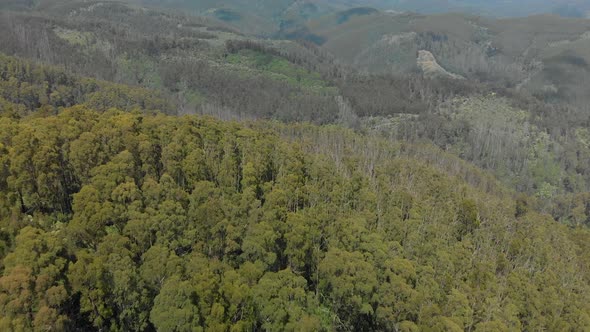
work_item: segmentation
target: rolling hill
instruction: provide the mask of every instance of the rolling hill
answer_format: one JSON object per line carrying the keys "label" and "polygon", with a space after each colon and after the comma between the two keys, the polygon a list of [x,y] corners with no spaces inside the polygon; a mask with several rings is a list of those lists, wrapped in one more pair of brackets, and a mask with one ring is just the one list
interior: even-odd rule
{"label": "rolling hill", "polygon": [[[308,22],[304,28],[286,29],[282,32],[294,39],[305,38],[309,41],[296,41],[260,39],[246,35],[218,19],[115,2],[76,2],[44,1],[27,10],[16,12],[3,11],[0,24],[6,33],[0,35],[0,52],[62,67],[65,71],[106,81],[158,91],[173,107],[169,114],[208,114],[224,119],[273,119],[287,122],[304,121],[320,124],[337,124],[379,133],[396,140],[426,140],[496,174],[508,186],[539,197],[555,218],[569,223],[572,209],[557,207],[557,200],[575,201],[578,193],[590,188],[590,178],[586,170],[587,135],[583,128],[589,117],[584,108],[587,86],[576,84],[587,77],[585,53],[587,22],[550,16],[497,20],[459,14],[430,15],[385,13],[368,7],[339,10]],[[538,137],[542,143],[528,140],[517,147],[500,139],[501,144],[512,147],[499,149],[477,139],[516,129],[505,126],[513,114],[525,114],[522,124],[530,129],[527,137]],[[490,111],[489,132],[474,137],[473,133],[482,130],[466,113],[479,109],[511,109],[509,113]],[[489,160],[510,158],[512,150],[529,157],[518,163],[497,163]],[[554,166],[549,173],[536,166],[549,162]],[[467,147],[477,141],[482,147],[477,153]]]}
{"label": "rolling hill", "polygon": [[533,0],[511,1],[491,0],[489,1],[479,0],[374,0],[372,1],[348,1],[348,3],[358,6],[370,6],[385,10],[391,10],[415,12],[425,14],[436,14],[452,12],[460,12],[491,17],[521,17],[542,14],[553,13],[568,17],[586,17],[590,10],[590,5],[587,1],[581,0]]}
{"label": "rolling hill", "polygon": [[[586,228],[561,225],[535,207],[535,198],[517,194],[477,167],[427,143],[392,142],[376,135],[356,133],[341,127],[288,124],[262,120],[239,123],[194,115],[181,117],[140,111],[148,109],[95,109],[83,96],[57,113],[39,111],[24,115],[0,113],[0,330],[168,331],[217,329],[238,331],[303,329],[312,331],[529,330],[585,331],[590,327],[590,279],[588,246],[590,233]],[[19,109],[31,106],[21,93],[62,79],[61,86],[75,91],[80,82],[53,68],[39,68],[18,59],[2,57],[0,93]],[[581,224],[587,221],[587,196],[578,201],[574,212]],[[43,107],[62,100],[52,94],[38,102]]]}
{"label": "rolling hill", "polygon": [[[475,331],[590,331],[590,113],[587,108],[589,21],[548,15],[499,19],[463,14],[428,15],[384,10],[392,6],[429,6],[430,12],[480,3],[475,1],[285,0],[159,1],[40,0],[0,2],[0,331]],[[479,4],[481,11],[500,3]]]}
{"label": "rolling hill", "polygon": [[305,27],[290,31],[284,36],[294,38],[305,38],[320,45],[345,63],[373,73],[405,73],[415,71],[418,50],[431,52],[440,65],[449,72],[484,82],[494,82],[502,86],[517,87],[548,100],[566,100],[577,105],[586,105],[588,92],[586,84],[581,84],[589,74],[587,65],[590,60],[590,22],[583,19],[568,19],[553,15],[545,15],[507,19],[492,19],[462,14],[444,14],[428,16],[416,14],[404,14],[369,11],[361,8],[356,15],[346,15],[350,10],[329,15],[309,22]]}
{"label": "rolling hill", "polygon": [[21,12],[4,12],[0,25],[5,33],[0,36],[0,52],[64,67],[74,73],[123,84],[140,86],[161,91],[173,99],[180,114],[199,112],[223,114],[228,117],[265,117],[325,122],[337,118],[338,108],[335,100],[338,90],[333,83],[325,80],[318,70],[330,71],[330,59],[313,50],[292,42],[250,39],[221,21],[207,17],[185,15],[114,2],[96,2],[58,2],[39,4],[37,9]]}

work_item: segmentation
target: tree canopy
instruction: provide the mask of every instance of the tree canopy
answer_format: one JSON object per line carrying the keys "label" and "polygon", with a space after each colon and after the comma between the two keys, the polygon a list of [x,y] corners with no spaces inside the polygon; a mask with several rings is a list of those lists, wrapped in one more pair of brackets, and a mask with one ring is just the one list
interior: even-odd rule
{"label": "tree canopy", "polygon": [[441,163],[437,166],[418,154],[410,155],[407,148],[339,128],[257,122],[238,124],[197,116],[176,117],[114,110],[98,113],[82,105],[64,109],[57,115],[33,115],[20,118],[0,117],[0,258],[0,330],[83,330],[116,331],[383,330],[387,331],[444,330],[524,330],[579,331],[590,328],[590,274],[586,247],[590,236],[588,230],[566,227],[531,209],[523,209],[525,197],[517,201],[509,190],[486,185],[485,173],[453,173]]}

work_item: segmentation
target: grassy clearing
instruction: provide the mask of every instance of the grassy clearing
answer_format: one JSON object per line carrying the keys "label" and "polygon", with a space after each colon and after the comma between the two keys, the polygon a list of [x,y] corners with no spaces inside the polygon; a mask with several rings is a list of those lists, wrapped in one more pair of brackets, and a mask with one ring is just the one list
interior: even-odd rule
{"label": "grassy clearing", "polygon": [[325,89],[329,87],[327,82],[322,79],[319,73],[310,71],[294,64],[283,58],[250,50],[243,50],[238,53],[229,55],[226,59],[230,64],[240,66],[250,70],[254,70],[273,79],[285,81],[295,86],[311,89]]}
{"label": "grassy clearing", "polygon": [[52,31],[60,38],[64,40],[70,44],[76,46],[81,46],[85,47],[89,46],[92,42],[93,36],[91,33],[78,31],[76,30],[66,29],[61,27],[57,27]]}

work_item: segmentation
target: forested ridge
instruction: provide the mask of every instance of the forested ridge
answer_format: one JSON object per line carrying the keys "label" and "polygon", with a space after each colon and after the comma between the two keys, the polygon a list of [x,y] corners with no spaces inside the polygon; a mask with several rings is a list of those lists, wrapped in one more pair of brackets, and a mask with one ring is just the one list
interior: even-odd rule
{"label": "forested ridge", "polygon": [[[288,125],[269,122],[232,123],[199,116],[177,117],[144,113],[137,105],[125,111],[92,107],[83,93],[72,102],[84,104],[71,107],[52,105],[51,92],[45,103],[20,97],[27,81],[35,92],[43,91],[36,80],[24,75],[14,94],[4,86],[0,136],[0,180],[2,276],[0,282],[1,330],[48,330],[177,331],[200,330],[477,330],[537,329],[578,331],[589,328],[588,230],[558,225],[548,216],[536,212],[534,199],[515,194],[485,173],[433,147],[394,143],[375,136],[365,136],[334,126]],[[26,63],[8,57],[4,72],[22,75]],[[119,98],[131,101],[136,91],[120,89]],[[53,79],[47,68],[44,79]]]}
{"label": "forested ridge", "polygon": [[157,111],[169,113],[175,112],[174,104],[167,99],[165,95],[157,91],[77,76],[57,67],[40,65],[18,58],[6,56],[0,53],[0,102],[2,106],[1,112],[5,115],[20,117],[36,112],[49,113],[57,113],[61,108],[84,104],[98,111],[105,111],[114,106],[124,110],[138,109],[145,111]]}
{"label": "forested ridge", "polygon": [[[490,194],[406,154],[388,143],[372,144],[356,134],[338,129],[276,125],[269,123],[235,124],[197,116],[178,117],[121,112],[113,109],[102,114],[78,105],[55,115],[34,115],[20,119],[1,117],[0,192],[2,227],[2,275],[0,283],[1,330],[138,330],[183,331],[194,330],[464,330],[487,331],[520,329],[529,330],[580,331],[590,328],[589,309],[588,230],[565,227],[527,207],[526,199],[514,200],[509,192]],[[324,137],[310,145],[304,138]]]}
{"label": "forested ridge", "polygon": [[72,74],[159,91],[175,104],[175,111],[182,114],[201,113],[223,118],[239,119],[270,118],[285,121],[304,121],[322,124],[344,121],[353,125],[356,121],[344,113],[338,100],[343,99],[352,106],[347,112],[355,116],[385,116],[400,113],[422,113],[448,96],[475,89],[468,85],[455,82],[433,83],[418,76],[366,75],[341,64],[333,57],[310,42],[272,41],[248,37],[200,18],[160,12],[131,7],[116,2],[97,6],[73,2],[68,9],[58,8],[70,13],[65,17],[49,10],[45,14],[4,12],[0,27],[7,32],[0,36],[0,51],[6,54],[59,66]]}
{"label": "forested ridge", "polygon": [[[426,16],[384,13],[368,8],[349,9],[309,23],[308,40],[261,39],[238,31],[230,22],[258,31],[271,31],[247,11],[216,7],[204,17],[137,6],[122,2],[43,0],[0,5],[0,108],[0,331],[590,331],[590,116],[586,109],[565,101],[574,91],[547,88],[539,95],[487,74],[516,75],[523,73],[502,66],[492,49],[480,63],[467,61],[480,49],[460,46],[466,22],[462,15]],[[364,33],[380,38],[372,29],[393,17],[392,25],[406,29],[404,19],[418,19],[420,34],[389,37],[364,51],[376,62],[392,44],[407,46],[406,36],[437,55],[444,66],[462,68],[466,77],[433,77],[417,70],[412,47],[388,55],[396,64],[412,65],[399,72],[369,72],[360,63],[347,64],[340,59],[352,54],[329,54],[343,37],[353,42],[357,22],[369,22]],[[260,12],[273,12],[284,31],[329,9],[287,1]],[[574,56],[547,60],[549,72],[586,66]],[[469,23],[481,47],[491,37],[474,22]],[[348,34],[332,36],[331,22],[353,29]],[[583,24],[560,21],[574,37]],[[335,40],[315,40],[313,32],[318,31]],[[442,26],[447,34],[433,34],[431,30]],[[572,39],[571,44],[582,45],[583,39]]]}

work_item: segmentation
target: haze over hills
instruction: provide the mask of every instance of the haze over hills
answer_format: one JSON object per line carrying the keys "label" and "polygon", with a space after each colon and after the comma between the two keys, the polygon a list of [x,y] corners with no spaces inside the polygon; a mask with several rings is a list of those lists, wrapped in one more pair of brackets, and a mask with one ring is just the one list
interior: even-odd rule
{"label": "haze over hills", "polygon": [[0,331],[475,331],[590,331],[590,107],[590,20],[565,16],[584,16],[586,1],[512,1],[262,0],[166,0],[35,0],[0,1]]}
{"label": "haze over hills", "polygon": [[[269,36],[283,29],[303,24],[308,20],[341,10],[363,7],[402,12],[413,12],[425,14],[456,12],[493,17],[514,17],[544,14],[554,14],[570,17],[586,17],[590,11],[590,4],[583,0],[562,0],[558,1],[538,0],[512,1],[486,1],[472,0],[466,1],[450,0],[370,0],[366,1],[352,0],[284,0],[276,1],[262,0],[250,1],[238,0],[204,1],[170,0],[164,1],[142,0],[123,0],[128,3],[152,7],[187,11],[194,14],[207,16],[216,18],[238,27],[244,32],[252,34]],[[46,8],[60,1],[50,0],[13,1],[9,0],[0,4],[0,8],[19,9]]]}
{"label": "haze over hills", "polygon": [[[199,113],[234,119],[270,118],[285,121],[308,121],[321,124],[338,123],[358,129],[388,128],[385,134],[400,139],[425,139],[497,174],[507,183],[521,191],[554,199],[590,187],[590,177],[584,170],[586,143],[584,124],[588,121],[588,83],[590,52],[590,24],[585,19],[570,19],[552,15],[541,15],[523,18],[494,19],[455,13],[432,15],[385,12],[369,7],[339,8],[274,32],[276,39],[260,39],[242,32],[228,20],[124,3],[44,0],[20,8],[18,12],[3,12],[0,51],[64,67],[77,74],[128,85],[157,90],[167,96],[177,113]],[[483,141],[484,151],[468,151],[478,124],[476,118],[461,115],[460,99],[463,104],[486,109],[504,109],[490,120],[490,135],[513,129],[509,123],[518,113],[521,120],[532,124],[522,136],[527,138],[527,143],[498,150]],[[493,158],[505,160],[513,152],[526,157],[517,163],[496,163]],[[537,168],[550,161],[558,170],[549,176]],[[544,131],[550,136],[542,138],[546,154],[535,150]],[[553,213],[556,219],[567,219],[569,212],[558,209]],[[214,4],[197,2],[203,9]],[[572,182],[580,189],[572,190]]]}
{"label": "haze over hills", "polygon": [[474,0],[334,0],[285,0],[272,2],[263,0],[253,1],[228,0],[218,1],[197,1],[172,0],[166,1],[136,0],[143,4],[192,9],[201,11],[219,8],[232,9],[241,13],[250,11],[259,13],[261,17],[269,14],[273,17],[281,17],[284,13],[301,8],[306,8],[312,12],[323,12],[327,9],[341,8],[370,7],[386,10],[408,11],[428,14],[450,12],[464,12],[495,17],[504,17],[527,16],[536,14],[553,13],[567,16],[580,17],[587,17],[590,6],[586,0],[536,0],[508,1],[494,0],[490,1]]}
{"label": "haze over hills", "polygon": [[539,14],[553,13],[566,16],[579,17],[586,17],[590,9],[590,5],[587,1],[581,0],[533,0],[511,1],[493,0],[489,1],[475,0],[380,0],[372,2],[366,2],[373,6],[384,9],[391,9],[409,11],[427,14],[451,12],[463,12],[494,17],[506,17],[527,16]]}
{"label": "haze over hills", "polygon": [[351,0],[293,0],[271,1],[266,0],[248,1],[231,0],[215,1],[190,1],[174,0],[168,1],[130,0],[140,4],[170,8],[179,8],[191,10],[201,15],[206,15],[215,17],[236,25],[248,32],[262,35],[301,24],[310,19],[340,10],[344,10],[360,7],[366,7],[384,10],[430,14],[454,12],[460,12],[491,17],[518,17],[550,13],[570,17],[586,17],[590,12],[590,4],[583,0],[560,0],[488,1],[472,0],[468,1],[446,0],[371,0],[367,1]]}
{"label": "haze over hills", "polygon": [[286,36],[314,41],[347,63],[372,72],[409,72],[416,68],[416,53],[420,50],[426,50],[432,53],[439,63],[450,72],[482,81],[493,81],[527,90],[534,94],[547,94],[546,98],[561,98],[584,105],[588,94],[587,85],[580,84],[588,74],[586,65],[590,59],[589,43],[590,23],[584,19],[568,19],[553,15],[546,15],[509,19],[490,19],[462,14],[443,14],[431,16],[412,14],[393,14],[374,11],[357,11],[352,15],[347,14],[344,20],[342,12],[310,21],[304,28],[290,32]]}
{"label": "haze over hills", "polygon": [[[77,74],[114,82],[157,90],[166,95],[178,113],[201,113],[236,119],[272,118],[287,121],[308,121],[321,124],[340,123],[357,129],[390,128],[386,135],[406,139],[425,139],[501,176],[506,183],[528,193],[540,195],[550,187],[551,197],[569,194],[573,182],[580,188],[590,188],[589,176],[581,168],[586,159],[580,151],[587,149],[584,125],[588,119],[588,83],[590,52],[590,25],[587,20],[544,15],[521,18],[495,19],[456,13],[432,15],[385,12],[369,7],[341,8],[352,4],[338,3],[325,14],[307,18],[299,24],[268,31],[275,39],[261,39],[243,32],[229,20],[125,3],[45,0],[3,14],[0,50],[6,53],[64,67]],[[467,151],[478,121],[457,116],[460,97],[466,105],[504,109],[490,125],[499,132],[514,129],[504,127],[515,114],[527,114],[522,120],[535,124],[527,129],[527,143],[511,150],[527,157],[517,164],[496,164],[492,158],[506,159],[508,151],[487,145],[485,151]],[[542,158],[549,158],[559,171],[548,176],[538,173]],[[544,144],[547,154],[532,153],[542,132],[550,133]],[[278,13],[293,4],[287,1],[269,9],[258,2],[259,7]],[[564,220],[569,212],[555,211],[554,218]],[[233,2],[244,14],[248,12],[245,3]],[[206,2],[187,3],[207,8],[215,4]]]}

